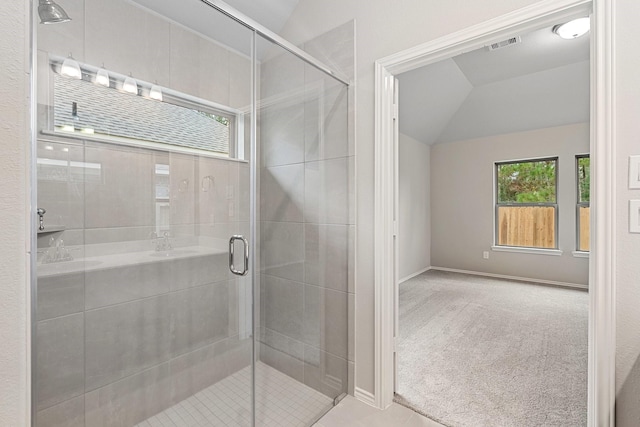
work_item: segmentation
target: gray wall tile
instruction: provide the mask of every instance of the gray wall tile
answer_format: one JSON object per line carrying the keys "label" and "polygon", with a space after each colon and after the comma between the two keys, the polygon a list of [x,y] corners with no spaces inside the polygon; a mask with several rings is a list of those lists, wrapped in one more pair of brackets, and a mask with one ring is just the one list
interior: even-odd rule
{"label": "gray wall tile", "polygon": [[354,79],[355,61],[355,21],[352,20],[331,30],[304,43],[304,47],[305,51],[329,66],[338,71],[350,79]]}
{"label": "gray wall tile", "polygon": [[304,285],[304,325],[302,337],[302,341],[309,345],[322,349],[346,360],[348,351],[348,332],[347,293],[309,285]]}
{"label": "gray wall tile", "polygon": [[355,360],[355,294],[349,293],[348,296],[348,322],[347,343],[348,347],[347,358],[349,361],[354,362]]}
{"label": "gray wall tile", "polygon": [[[145,150],[115,146],[102,146],[97,143],[86,143],[85,154],[85,162],[101,164],[100,182],[90,181],[85,182],[85,202],[84,206],[85,228],[103,228],[127,226],[147,226],[155,223],[155,205],[154,190],[155,168],[154,157],[149,150]],[[121,172],[127,170],[126,174]]]}
{"label": "gray wall tile", "polygon": [[160,296],[90,311],[86,313],[86,390],[92,390],[167,360],[170,353],[170,342],[169,325],[170,319],[169,300],[167,295]]}
{"label": "gray wall tile", "polygon": [[305,163],[305,221],[314,223],[335,224],[347,224],[349,217],[348,188],[348,158],[343,158]]}
{"label": "gray wall tile", "polygon": [[295,164],[283,166],[264,168],[261,171],[261,195],[260,199],[261,211],[261,220],[266,221],[295,222],[303,222],[304,194],[304,164]]}
{"label": "gray wall tile", "polygon": [[305,118],[305,161],[312,161],[349,156],[348,128],[347,124],[348,118],[348,88],[320,72],[310,65],[306,65],[307,89],[307,95],[304,106]]}
{"label": "gray wall tile", "polygon": [[195,287],[182,291],[169,293],[171,340],[171,355],[176,356],[188,352],[213,342],[221,340],[227,337],[229,325],[229,289],[227,281],[219,283]]}
{"label": "gray wall tile", "polygon": [[273,222],[261,222],[261,254],[262,272],[271,275],[292,280],[302,281],[304,277],[304,229],[302,223]]}
{"label": "gray wall tile", "polygon": [[227,340],[222,340],[213,344],[207,345],[189,353],[185,354],[170,361],[171,385],[171,399],[173,404],[177,403],[206,388],[229,375],[227,363],[227,357],[228,345]]}
{"label": "gray wall tile", "polygon": [[108,269],[86,271],[85,276],[85,306],[87,310],[161,294],[169,291],[170,283],[168,279],[172,262],[158,262],[117,267]]}
{"label": "gray wall tile", "polygon": [[302,341],[303,336],[303,284],[267,275],[263,276],[261,295],[261,310],[264,314],[264,327],[280,333],[289,337]]}
{"label": "gray wall tile", "polygon": [[85,415],[86,425],[91,427],[124,426],[134,425],[169,407],[171,403],[171,383],[168,363],[164,363],[87,393],[85,397]]}
{"label": "gray wall tile", "polygon": [[36,427],[85,427],[85,422],[84,417],[85,413],[84,402],[84,394],[71,399],[44,410],[38,412],[36,416]]}
{"label": "gray wall tile", "polygon": [[178,290],[214,282],[225,281],[229,280],[232,276],[228,267],[228,253],[217,253],[219,254],[177,259],[168,262],[169,273],[168,276],[171,290]]}
{"label": "gray wall tile", "polygon": [[109,69],[127,75],[131,72],[134,77],[150,82],[157,81],[161,84],[168,84],[169,80],[170,38],[170,23],[159,16],[150,13],[123,0],[114,0],[107,2],[99,0],[85,0],[85,42],[86,62],[95,65],[105,64]]}
{"label": "gray wall tile", "polygon": [[332,398],[336,397],[348,391],[348,365],[347,360],[340,358],[311,346],[305,346],[304,373],[304,383],[310,387]]}
{"label": "gray wall tile", "polygon": [[38,277],[37,282],[37,314],[38,320],[42,320],[74,313],[78,313],[84,311],[84,273],[77,273],[65,275]]}
{"label": "gray wall tile", "polygon": [[281,104],[269,105],[260,109],[259,116],[260,137],[259,141],[263,167],[300,163],[304,161],[304,109],[290,99],[288,104]]}
{"label": "gray wall tile", "polygon": [[[266,364],[282,372],[300,382],[304,382],[304,364],[302,360],[275,349],[263,343],[260,348],[260,360]],[[257,395],[260,391],[256,391]]]}
{"label": "gray wall tile", "polygon": [[320,225],[307,223],[304,227],[305,231],[305,283],[312,284],[343,291],[347,291],[348,285],[348,225]]}
{"label": "gray wall tile", "polygon": [[44,409],[71,398],[83,394],[84,387],[84,315],[80,313],[39,322],[37,326],[37,351],[36,372],[37,393],[36,404],[38,409]]}

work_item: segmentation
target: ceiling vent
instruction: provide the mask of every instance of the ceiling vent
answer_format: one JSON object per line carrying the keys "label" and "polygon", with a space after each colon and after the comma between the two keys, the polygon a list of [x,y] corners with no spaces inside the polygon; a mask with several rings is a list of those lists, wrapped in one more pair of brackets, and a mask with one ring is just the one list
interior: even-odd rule
{"label": "ceiling vent", "polygon": [[520,43],[521,43],[521,38],[520,36],[516,36],[499,42],[493,43],[487,46],[488,51],[492,51],[504,48],[513,45]]}

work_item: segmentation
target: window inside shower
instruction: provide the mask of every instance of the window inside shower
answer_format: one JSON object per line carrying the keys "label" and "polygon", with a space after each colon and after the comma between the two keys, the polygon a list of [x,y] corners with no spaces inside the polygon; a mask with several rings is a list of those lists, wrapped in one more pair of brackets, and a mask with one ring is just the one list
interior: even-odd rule
{"label": "window inside shower", "polygon": [[149,143],[168,145],[174,148],[181,148],[211,152],[221,156],[237,157],[235,149],[237,130],[243,131],[243,112],[233,111],[198,98],[166,89],[158,95],[161,99],[152,99],[144,88],[153,86],[149,84],[142,86],[141,82],[135,82],[140,86],[139,93],[132,94],[117,88],[116,80],[106,87],[91,81],[92,74],[85,65],[82,72],[83,78],[79,79],[69,78],[60,74],[58,61],[51,61],[53,73],[53,131],[98,137],[108,137],[115,141],[122,141],[130,145]]}

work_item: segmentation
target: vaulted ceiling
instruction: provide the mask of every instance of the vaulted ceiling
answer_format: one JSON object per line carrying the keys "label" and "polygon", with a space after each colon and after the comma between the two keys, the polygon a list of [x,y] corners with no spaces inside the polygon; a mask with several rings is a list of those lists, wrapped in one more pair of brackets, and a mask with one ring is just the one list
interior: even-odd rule
{"label": "vaulted ceiling", "polygon": [[589,117],[589,35],[571,40],[561,39],[548,27],[520,36],[522,42],[492,51],[485,47],[399,75],[400,87],[400,131],[426,144],[441,143],[588,121]]}

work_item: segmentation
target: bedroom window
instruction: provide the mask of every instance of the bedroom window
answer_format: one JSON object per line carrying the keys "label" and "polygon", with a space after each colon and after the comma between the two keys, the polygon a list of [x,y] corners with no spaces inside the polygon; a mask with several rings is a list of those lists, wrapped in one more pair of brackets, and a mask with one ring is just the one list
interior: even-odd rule
{"label": "bedroom window", "polygon": [[558,157],[534,159],[495,163],[496,189],[495,216],[496,220],[495,233],[495,245],[506,247],[552,249],[558,249],[557,236],[558,211],[557,198],[557,173]]}
{"label": "bedroom window", "polygon": [[577,188],[577,204],[576,208],[577,238],[577,250],[583,252],[588,252],[590,247],[590,156],[588,154],[576,156]]}

